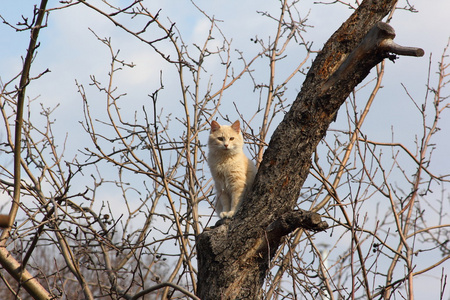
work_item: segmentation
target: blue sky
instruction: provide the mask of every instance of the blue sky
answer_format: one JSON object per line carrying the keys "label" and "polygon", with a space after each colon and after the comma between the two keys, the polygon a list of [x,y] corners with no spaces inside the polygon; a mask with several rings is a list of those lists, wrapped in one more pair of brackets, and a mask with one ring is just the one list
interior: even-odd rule
{"label": "blue sky", "polygon": [[[88,88],[90,74],[102,81],[106,81],[110,60],[108,49],[92,34],[91,29],[100,37],[112,37],[112,44],[124,60],[137,64],[133,69],[124,69],[117,77],[119,89],[128,93],[130,114],[135,110],[134,105],[138,106],[148,101],[147,95],[158,87],[161,69],[167,86],[160,96],[166,111],[179,101],[179,91],[169,85],[177,72],[148,47],[141,44],[108,21],[82,5],[78,5],[69,9],[51,12],[48,21],[48,27],[42,30],[39,39],[41,45],[31,71],[32,77],[47,69],[52,71],[26,88],[28,97],[35,100],[32,104],[34,108],[59,106],[54,115],[58,129],[55,133],[58,142],[64,141],[67,135],[66,159],[76,156],[79,146],[90,141],[78,122],[82,120],[82,105],[74,80],[85,85],[93,100],[92,107],[99,112],[104,110],[104,100]],[[427,74],[431,58],[431,83],[436,83],[436,67],[450,36],[450,0],[411,0],[410,3],[419,11],[415,13],[398,9],[391,23],[397,32],[396,42],[403,45],[422,47],[425,51],[425,56],[421,58],[402,57],[394,63],[387,61],[383,84],[362,131],[381,143],[392,141],[414,147],[414,138],[421,126],[415,106],[406,94],[402,84],[407,88],[408,92],[418,103],[422,103],[426,90]],[[256,11],[263,11],[278,15],[280,6],[277,1],[202,1],[194,2],[208,14],[220,20],[219,25],[223,33],[232,43],[233,54],[236,58],[235,48],[244,51],[245,58],[250,58],[261,50],[250,39],[256,36],[267,41],[274,33],[275,26]],[[150,8],[162,8],[160,19],[169,24],[168,18],[176,24],[186,44],[203,44],[209,28],[209,21],[188,1],[161,1],[151,1]],[[327,39],[352,12],[345,5],[314,5],[312,1],[300,1],[298,5],[299,12],[302,17],[308,16],[309,27],[303,37],[313,42],[313,50],[319,50]],[[0,24],[0,33],[4,42],[0,44],[0,79],[4,83],[20,71],[22,57],[26,55],[29,32],[16,32],[4,24]],[[236,120],[235,102],[245,117],[251,118],[259,96],[248,79],[225,92],[221,112]],[[437,174],[449,173],[450,162],[448,158],[450,119],[447,111],[441,123],[441,131],[436,136],[437,146],[431,168]],[[7,0],[0,7],[0,13],[9,23],[16,24],[22,15],[31,16],[32,4],[38,1],[19,1]],[[304,58],[304,53],[297,54],[300,48],[293,47],[277,71],[277,80],[282,80],[299,60]],[[298,74],[287,87],[286,98],[293,99],[300,89],[304,77]],[[267,80],[267,61],[261,59],[255,66],[255,77],[261,81]],[[203,76],[208,78],[222,72],[220,65],[212,60]],[[340,112],[338,122],[331,124],[332,128],[345,128],[345,114]],[[37,123],[44,120],[37,112],[32,116]],[[9,201],[4,195],[0,195],[0,205]],[[239,61],[235,61],[235,67],[239,69]],[[400,1],[399,6],[405,6],[405,1]],[[373,71],[368,79],[375,77]],[[359,96],[363,101],[366,94]],[[162,50],[167,45],[161,43]],[[106,198],[114,200],[109,194]],[[4,134],[0,128],[0,137]]]}

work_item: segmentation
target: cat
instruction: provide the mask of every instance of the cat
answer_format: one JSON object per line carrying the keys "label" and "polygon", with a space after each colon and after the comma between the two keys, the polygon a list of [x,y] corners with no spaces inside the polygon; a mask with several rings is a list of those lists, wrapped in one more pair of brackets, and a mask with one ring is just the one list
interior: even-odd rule
{"label": "cat", "polygon": [[229,218],[233,217],[241,202],[248,188],[252,186],[257,170],[253,162],[245,155],[243,150],[244,142],[240,127],[240,122],[238,120],[230,126],[224,125],[219,125],[216,121],[212,121],[208,144],[209,151],[208,156],[208,164],[215,183],[216,193],[217,191],[215,208],[216,212],[221,219]]}

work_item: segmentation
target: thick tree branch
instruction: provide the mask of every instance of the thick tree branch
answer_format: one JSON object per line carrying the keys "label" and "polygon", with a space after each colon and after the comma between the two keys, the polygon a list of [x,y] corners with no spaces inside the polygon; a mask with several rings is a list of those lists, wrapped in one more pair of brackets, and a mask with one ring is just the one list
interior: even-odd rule
{"label": "thick tree branch", "polygon": [[13,257],[5,247],[0,247],[0,256],[2,267],[8,271],[12,275],[16,281],[20,283],[34,299],[54,299],[41,284],[37,281],[35,277],[26,270],[23,270],[20,263]]}
{"label": "thick tree branch", "polygon": [[21,150],[22,136],[23,114],[26,88],[30,80],[29,76],[35,50],[37,47],[37,40],[43,21],[46,11],[47,0],[42,0],[37,15],[36,22],[31,30],[31,36],[23,68],[18,91],[17,108],[15,127],[14,162],[14,194],[9,216],[2,216],[2,222],[1,226],[5,227],[1,235],[0,242],[0,263],[27,291],[34,299],[48,299],[53,298],[46,290],[30,273],[22,268],[20,263],[15,260],[6,248],[6,242],[8,238],[19,208],[20,199],[21,175]]}
{"label": "thick tree branch", "polygon": [[47,0],[42,0],[37,15],[36,23],[31,30],[31,36],[23,68],[18,91],[17,108],[15,127],[14,161],[14,190],[13,201],[9,215],[9,223],[6,230],[2,233],[0,243],[4,243],[4,239],[8,237],[10,229],[12,226],[18,210],[20,199],[21,175],[21,148],[22,136],[23,114],[26,88],[30,80],[30,75],[29,77],[32,62],[35,51],[38,46],[37,41],[40,29],[41,29],[47,3]]}

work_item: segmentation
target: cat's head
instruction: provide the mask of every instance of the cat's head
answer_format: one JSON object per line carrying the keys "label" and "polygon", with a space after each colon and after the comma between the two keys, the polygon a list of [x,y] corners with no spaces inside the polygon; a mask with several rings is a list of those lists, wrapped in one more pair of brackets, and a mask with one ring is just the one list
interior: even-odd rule
{"label": "cat's head", "polygon": [[212,121],[211,126],[210,134],[208,143],[211,150],[221,151],[233,153],[234,152],[242,151],[244,143],[242,134],[240,128],[240,123],[238,119],[231,126],[225,125],[219,125],[216,121]]}

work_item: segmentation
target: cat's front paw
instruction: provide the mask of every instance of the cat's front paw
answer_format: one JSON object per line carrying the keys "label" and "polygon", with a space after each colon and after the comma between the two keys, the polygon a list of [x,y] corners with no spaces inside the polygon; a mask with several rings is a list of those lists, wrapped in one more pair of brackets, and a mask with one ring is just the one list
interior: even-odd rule
{"label": "cat's front paw", "polygon": [[227,218],[232,218],[234,216],[235,212],[236,211],[232,210],[227,212],[222,212],[221,211],[220,216],[222,219]]}

